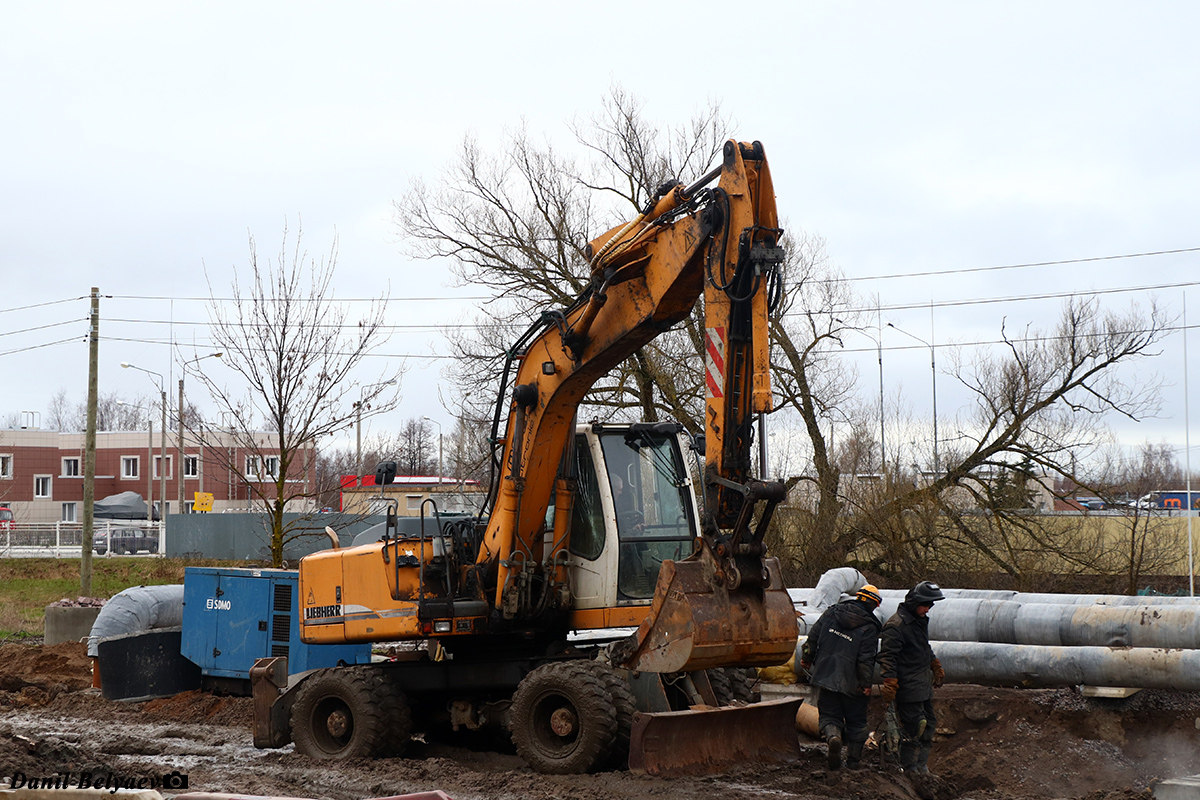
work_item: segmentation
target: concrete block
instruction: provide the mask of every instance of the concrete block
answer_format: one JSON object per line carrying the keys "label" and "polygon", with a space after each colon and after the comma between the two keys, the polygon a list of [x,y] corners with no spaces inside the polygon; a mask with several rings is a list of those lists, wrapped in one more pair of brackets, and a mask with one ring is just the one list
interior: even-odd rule
{"label": "concrete block", "polygon": [[44,644],[51,645],[67,642],[77,642],[87,638],[101,608],[94,607],[47,606],[44,610]]}
{"label": "concrete block", "polygon": [[1081,695],[1085,697],[1106,698],[1125,699],[1141,691],[1141,688],[1122,687],[1090,686],[1085,685],[1081,687]]}
{"label": "concrete block", "polygon": [[1153,786],[1153,797],[1157,800],[1200,800],[1200,775],[1165,780]]}

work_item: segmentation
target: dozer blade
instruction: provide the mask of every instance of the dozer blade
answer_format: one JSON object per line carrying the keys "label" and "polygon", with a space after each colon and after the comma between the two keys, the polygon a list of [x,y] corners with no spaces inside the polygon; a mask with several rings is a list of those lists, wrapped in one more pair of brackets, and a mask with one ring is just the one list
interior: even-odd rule
{"label": "dozer blade", "polygon": [[752,763],[791,763],[799,760],[800,751],[794,722],[801,698],[768,701],[744,706],[652,713],[635,713],[631,732],[629,768],[632,772],[666,777],[715,773]]}
{"label": "dozer blade", "polygon": [[777,558],[766,558],[764,564],[768,577],[765,589],[756,587],[729,591],[718,578],[716,564],[707,548],[702,548],[695,556],[681,562],[663,561],[650,611],[635,633],[615,646],[612,653],[614,662],[629,669],[657,673],[686,672],[724,666],[770,666],[786,662],[794,654],[798,633],[794,607],[783,585]]}

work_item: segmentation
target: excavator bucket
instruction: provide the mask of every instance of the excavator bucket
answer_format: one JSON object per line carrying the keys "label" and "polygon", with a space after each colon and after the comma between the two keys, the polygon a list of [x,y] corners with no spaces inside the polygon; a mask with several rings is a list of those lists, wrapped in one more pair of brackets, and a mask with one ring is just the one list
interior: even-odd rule
{"label": "excavator bucket", "polygon": [[634,713],[631,733],[629,767],[632,772],[666,777],[720,772],[752,763],[791,763],[799,760],[800,752],[795,726],[796,715],[801,698],[765,701],[751,705],[652,713]]}
{"label": "excavator bucket", "polygon": [[763,560],[767,574],[766,586],[727,590],[718,576],[716,563],[706,546],[686,561],[663,561],[650,611],[636,632],[613,648],[613,663],[631,670],[659,673],[688,672],[717,667],[771,666],[786,662],[793,655],[799,633],[794,608],[781,577],[778,561],[773,557]]}

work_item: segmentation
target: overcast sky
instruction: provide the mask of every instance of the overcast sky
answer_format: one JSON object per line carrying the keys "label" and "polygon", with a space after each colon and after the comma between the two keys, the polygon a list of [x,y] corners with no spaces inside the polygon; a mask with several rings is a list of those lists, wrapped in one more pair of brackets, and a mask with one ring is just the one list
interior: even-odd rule
{"label": "overcast sky", "polygon": [[[734,119],[736,137],[765,143],[782,214],[791,227],[824,236],[829,254],[864,296],[879,295],[887,322],[940,345],[995,340],[1003,320],[1010,329],[1049,325],[1068,292],[1100,292],[1105,307],[1120,309],[1155,298],[1177,316],[1200,253],[1187,252],[933,277],[871,278],[1200,248],[1200,109],[1199,6],[1185,2],[1089,3],[607,3],[588,11],[563,3],[8,3],[0,27],[0,387],[0,419],[25,410],[44,413],[60,388],[79,401],[86,395],[86,296],[93,285],[103,293],[100,391],[135,396],[153,389],[147,375],[118,367],[122,360],[178,378],[166,340],[204,343],[206,271],[219,295],[246,257],[248,232],[273,255],[285,221],[302,220],[308,247],[321,252],[339,235],[339,297],[391,296],[393,322],[438,324],[466,314],[444,265],[409,261],[390,223],[390,205],[417,178],[435,180],[466,133],[492,148],[519,123],[565,147],[571,117],[591,115],[614,83],[644,100],[649,119],[679,123],[713,99]],[[405,329],[383,349],[392,356],[409,355],[400,411],[373,423],[383,430],[424,414],[452,425],[436,394],[446,346],[434,331]],[[885,328],[884,385],[919,417],[930,414],[929,357],[910,340]],[[1124,440],[1183,443],[1182,331],[1145,368],[1166,376],[1164,418],[1120,427]],[[940,375],[937,411],[948,421],[966,398]],[[864,396],[879,391],[874,352],[857,354]],[[1193,290],[1191,319],[1200,321],[1200,294]],[[865,337],[847,348],[875,349]]]}

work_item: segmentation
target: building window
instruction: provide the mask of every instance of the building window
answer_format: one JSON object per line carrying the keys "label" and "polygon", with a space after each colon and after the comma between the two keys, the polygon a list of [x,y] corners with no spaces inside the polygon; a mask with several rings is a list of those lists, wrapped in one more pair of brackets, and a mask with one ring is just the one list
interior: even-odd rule
{"label": "building window", "polygon": [[78,477],[80,474],[80,459],[77,457],[67,457],[62,459],[62,470],[61,475],[64,477]]}
{"label": "building window", "polygon": [[199,474],[199,457],[195,455],[186,455],[183,460],[183,478],[197,478]]}
{"label": "building window", "polygon": [[9,454],[0,454],[0,479],[11,479],[13,475],[13,456]]}
{"label": "building window", "polygon": [[121,459],[121,477],[124,479],[135,479],[139,477],[139,456],[123,456]]}
{"label": "building window", "polygon": [[76,522],[77,520],[76,512],[77,504],[73,502],[66,502],[61,504],[61,521],[66,522]]}
{"label": "building window", "polygon": [[[161,456],[154,456],[154,478],[157,479],[162,477],[162,471],[161,473],[163,457]],[[166,458],[166,478],[172,478],[172,456],[168,455]]]}
{"label": "building window", "polygon": [[246,465],[245,474],[248,477],[257,477],[259,470],[259,458],[256,456],[247,456],[245,464]]}
{"label": "building window", "polygon": [[423,495],[407,495],[407,510],[419,510],[423,499]]}
{"label": "building window", "polygon": [[195,501],[188,501],[184,500],[184,514],[190,514],[197,513],[194,511]]}
{"label": "building window", "polygon": [[51,482],[51,476],[47,475],[34,475],[34,498],[50,498],[52,485]]}
{"label": "building window", "polygon": [[264,461],[267,475],[273,478],[278,477],[279,469],[279,458],[275,456],[269,456],[264,458]]}

